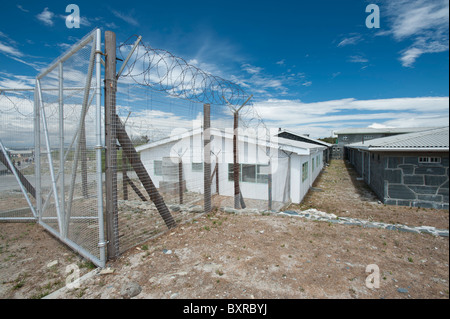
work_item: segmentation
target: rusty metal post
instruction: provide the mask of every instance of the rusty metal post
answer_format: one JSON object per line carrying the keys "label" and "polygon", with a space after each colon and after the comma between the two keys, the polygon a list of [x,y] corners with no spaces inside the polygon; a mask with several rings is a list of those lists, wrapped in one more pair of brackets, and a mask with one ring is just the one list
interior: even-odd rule
{"label": "rusty metal post", "polygon": [[210,104],[204,104],[204,122],[203,128],[204,150],[204,209],[205,213],[209,213],[211,210],[211,148],[210,141],[211,143],[210,120]]}

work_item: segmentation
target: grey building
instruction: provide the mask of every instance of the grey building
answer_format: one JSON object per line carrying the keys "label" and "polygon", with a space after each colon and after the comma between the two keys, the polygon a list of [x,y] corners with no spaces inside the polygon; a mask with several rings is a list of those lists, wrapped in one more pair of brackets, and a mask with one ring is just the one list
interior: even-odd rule
{"label": "grey building", "polygon": [[449,127],[442,127],[423,131],[392,136],[346,145],[347,158],[364,180],[385,204],[404,206],[444,209],[449,209]]}
{"label": "grey building", "polygon": [[416,128],[349,128],[340,130],[333,133],[339,138],[337,144],[333,146],[333,159],[342,159],[346,158],[345,149],[346,145],[360,142],[363,143],[375,139],[402,134],[410,133],[428,130],[433,129],[432,127],[424,128],[420,128],[414,127]]}

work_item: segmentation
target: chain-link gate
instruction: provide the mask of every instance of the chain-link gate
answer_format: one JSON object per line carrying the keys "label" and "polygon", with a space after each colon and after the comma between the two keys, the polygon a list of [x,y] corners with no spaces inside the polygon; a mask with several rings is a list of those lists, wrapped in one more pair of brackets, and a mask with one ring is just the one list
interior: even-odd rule
{"label": "chain-link gate", "polygon": [[103,223],[102,183],[101,98],[101,63],[100,56],[101,34],[99,28],[86,36],[37,76],[35,91],[35,129],[36,197],[39,223],[50,232],[79,253],[99,266],[105,265],[105,251]]}

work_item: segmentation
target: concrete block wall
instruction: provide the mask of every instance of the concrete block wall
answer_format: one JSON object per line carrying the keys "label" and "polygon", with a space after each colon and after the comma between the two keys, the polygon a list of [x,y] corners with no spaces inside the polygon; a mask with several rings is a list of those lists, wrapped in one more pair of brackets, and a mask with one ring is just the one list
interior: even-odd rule
{"label": "concrete block wall", "polygon": [[[441,209],[449,209],[449,160],[448,153],[394,153],[368,152],[364,153],[360,152],[356,149],[348,149],[348,159],[369,186],[385,204],[393,205],[417,207]],[[441,163],[419,163],[419,158],[424,156],[431,157],[441,157]]]}
{"label": "concrete block wall", "polygon": [[[385,194],[384,203],[404,206],[443,209],[449,209],[449,160],[448,153],[444,155],[441,153],[432,154],[428,153],[415,156],[391,156],[387,157],[387,165],[384,171],[385,181]],[[436,157],[441,157],[441,163],[419,163],[419,156]]]}

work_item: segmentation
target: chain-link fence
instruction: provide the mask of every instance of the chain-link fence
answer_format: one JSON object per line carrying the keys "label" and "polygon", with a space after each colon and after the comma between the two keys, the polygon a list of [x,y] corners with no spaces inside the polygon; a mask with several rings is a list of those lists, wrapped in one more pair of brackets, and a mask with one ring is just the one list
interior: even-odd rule
{"label": "chain-link fence", "polygon": [[[104,83],[101,79],[100,30],[94,30],[37,76],[35,92],[4,92],[0,97],[1,122],[0,137],[6,147],[4,159],[13,160],[19,174],[14,175],[5,163],[0,168],[0,219],[25,217],[36,218],[40,224],[71,247],[102,267],[107,257],[111,258],[173,227],[215,210],[258,213],[282,209],[292,202],[299,203],[312,185],[323,164],[323,147],[303,142],[279,138],[276,131],[268,129],[253,107],[249,96],[237,85],[206,73],[166,51],[150,49],[138,41],[116,47],[115,35],[105,32],[104,69]],[[33,187],[13,189],[7,179],[20,180],[20,175]],[[117,73],[116,67],[116,52],[125,60]],[[33,193],[28,207],[24,193]],[[105,93],[103,97],[104,108],[100,109],[102,85]],[[21,199],[10,207],[13,196]]]}
{"label": "chain-link fence", "polygon": [[34,138],[34,90],[25,88],[21,90],[11,89],[0,90],[0,185],[0,221],[13,221],[17,222],[34,220],[34,215],[31,209],[36,209],[35,190],[35,161]]}

